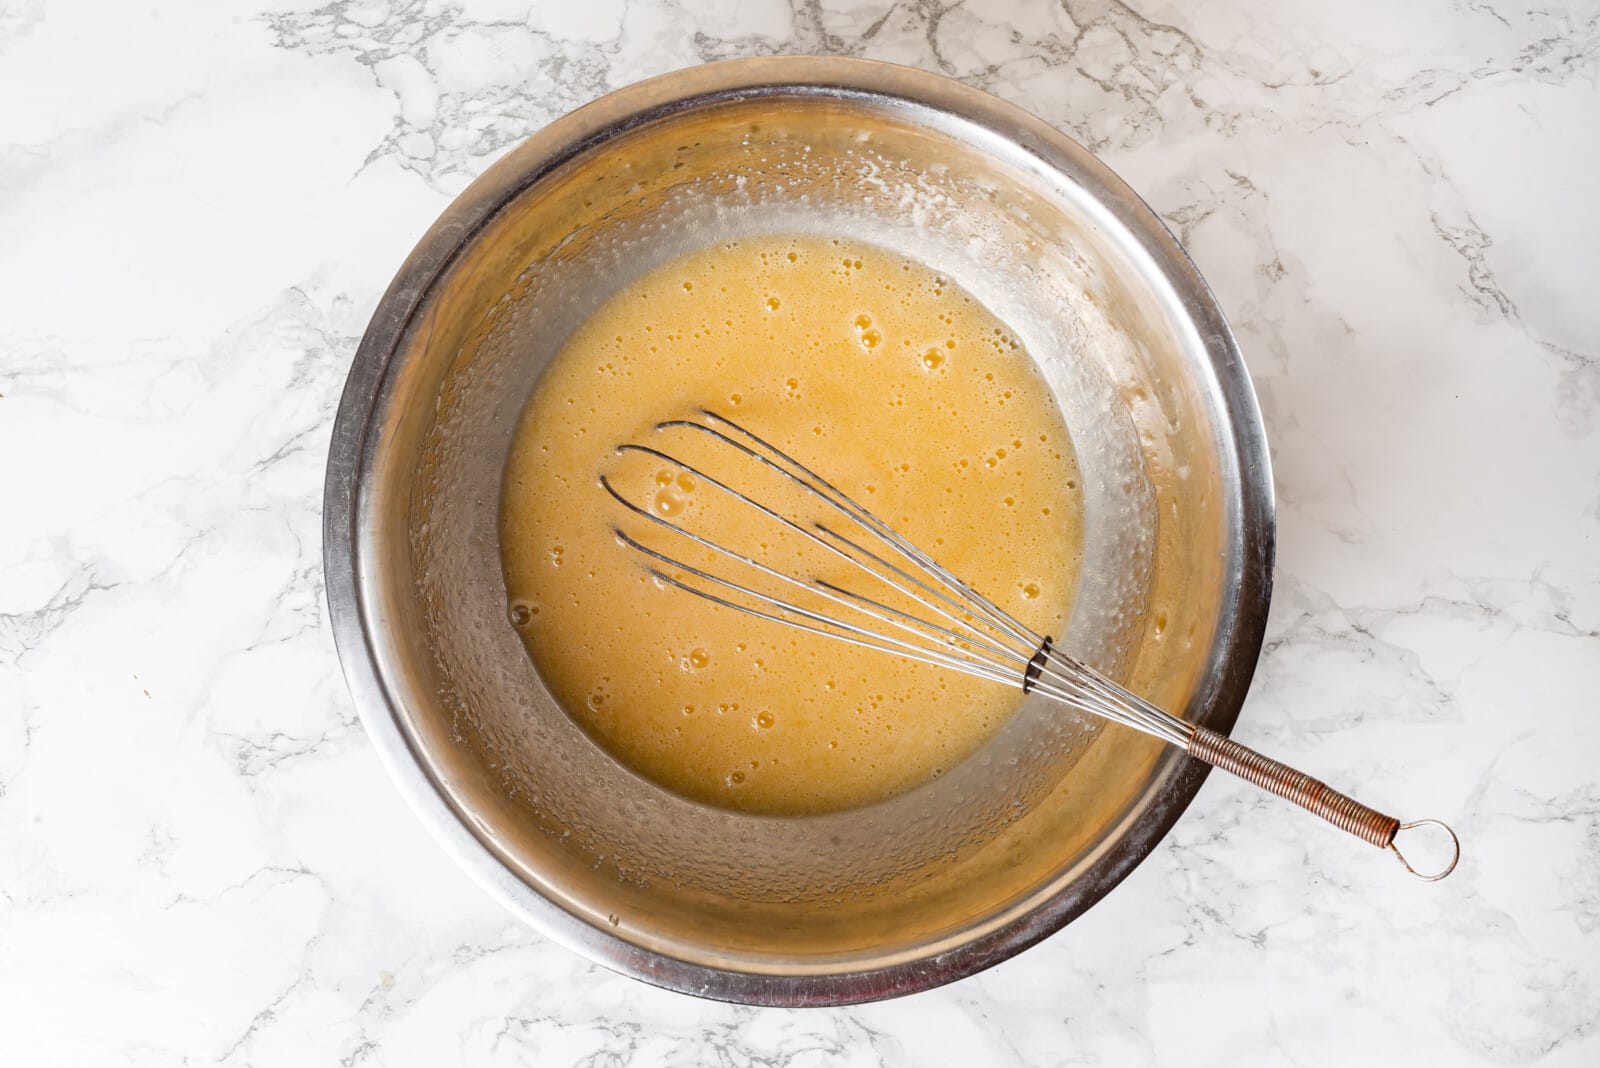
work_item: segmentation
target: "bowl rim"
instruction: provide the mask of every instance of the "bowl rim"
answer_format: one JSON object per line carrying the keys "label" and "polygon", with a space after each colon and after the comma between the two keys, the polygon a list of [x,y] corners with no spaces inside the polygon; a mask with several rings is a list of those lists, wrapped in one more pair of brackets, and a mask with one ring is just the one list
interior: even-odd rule
{"label": "bowl rim", "polygon": [[946,76],[895,64],[845,57],[785,56],[735,59],[678,70],[617,90],[548,124],[493,164],[450,204],[415,246],[379,302],[355,355],[335,417],[324,489],[324,572],[331,626],[347,683],[367,734],[393,783],[444,850],[495,899],[545,936],[597,964],[664,988],[725,1001],[772,1006],[851,1005],[931,989],[989,968],[1059,931],[1116,886],[1154,849],[1194,798],[1209,768],[1169,748],[1143,797],[1106,836],[1077,879],[1003,926],[937,955],[869,969],[823,974],[782,975],[705,966],[648,950],[572,915],[522,881],[472,832],[415,754],[378,666],[361,589],[360,550],[363,498],[373,463],[370,447],[380,392],[403,337],[440,277],[500,211],[551,171],[589,149],[638,125],[726,100],[782,95],[843,96],[946,112],[1010,141],[1042,166],[1091,191],[1163,274],[1205,343],[1232,437],[1238,481],[1222,472],[1242,538],[1224,581],[1233,595],[1224,601],[1213,651],[1213,681],[1202,719],[1209,728],[1227,734],[1237,719],[1262,646],[1272,583],[1276,519],[1269,456],[1254,390],[1235,340],[1211,291],[1173,235],[1137,194],[1079,143],[1023,109]]}

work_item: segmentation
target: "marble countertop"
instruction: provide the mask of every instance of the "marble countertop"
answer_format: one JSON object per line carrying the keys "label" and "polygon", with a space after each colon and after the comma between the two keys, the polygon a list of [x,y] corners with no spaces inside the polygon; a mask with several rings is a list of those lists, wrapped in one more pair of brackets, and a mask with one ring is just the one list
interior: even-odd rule
{"label": "marble countertop", "polygon": [[[1426,1],[1414,4],[785,0],[383,0],[114,3],[15,0],[0,7],[0,1064],[14,1065],[875,1064],[1600,1064],[1600,319],[1594,289],[1600,274],[1600,16],[1590,2]],[[320,498],[329,427],[346,369],[377,298],[425,226],[492,159],[557,115],[637,78],[719,57],[789,51],[849,53],[939,69],[1027,107],[1088,145],[1147,198],[1191,252],[1234,324],[1264,410],[1278,485],[1279,555],[1268,643],[1235,736],[1396,811],[1449,817],[1466,843],[1461,870],[1435,886],[1227,776],[1213,776],[1159,850],[1100,905],[1043,944],[986,973],[930,993],[848,1010],[738,1008],[665,993],[593,966],[517,923],[448,862],[381,772],[349,700],[330,639],[321,581]]]}

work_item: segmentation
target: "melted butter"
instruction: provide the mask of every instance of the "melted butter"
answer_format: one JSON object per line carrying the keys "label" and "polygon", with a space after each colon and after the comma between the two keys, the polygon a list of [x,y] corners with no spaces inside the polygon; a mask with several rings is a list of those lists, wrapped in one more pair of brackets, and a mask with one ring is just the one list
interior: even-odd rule
{"label": "melted butter", "polygon": [[[828,554],[785,548],[752,510],[715,506],[716,493],[680,467],[614,453],[620,442],[666,443],[651,427],[706,407],[719,410],[808,464],[1035,631],[1062,634],[1078,567],[1081,508],[1067,430],[1037,368],[1000,321],[965,292],[922,265],[861,243],[812,237],[743,239],[686,256],[641,278],[603,305],[556,355],[528,402],[511,449],[502,498],[502,552],[512,618],[554,697],[593,738],[635,771],[692,798],[751,811],[802,814],[869,804],[927,781],[973,753],[1017,709],[1021,690],[793,630],[717,607],[650,577],[639,554],[617,543],[615,525],[640,535],[651,525],[628,515],[597,484],[603,471],[643,507],[735,547],[776,552],[790,571],[822,575]],[[711,554],[688,555],[669,538],[653,542],[708,570],[730,571]],[[700,450],[693,463],[726,463],[729,455]]]}

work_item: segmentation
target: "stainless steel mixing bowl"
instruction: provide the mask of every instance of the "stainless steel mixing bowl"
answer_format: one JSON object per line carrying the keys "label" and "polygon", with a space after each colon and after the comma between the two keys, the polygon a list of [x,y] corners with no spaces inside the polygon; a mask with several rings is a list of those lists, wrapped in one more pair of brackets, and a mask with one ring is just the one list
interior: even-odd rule
{"label": "stainless steel mixing bowl", "polygon": [[379,306],[355,360],[335,424],[325,495],[325,561],[332,622],[348,680],[369,734],[402,792],[452,855],[506,905],[550,937],[609,967],[670,988],[747,1003],[848,1003],[933,987],[997,962],[1057,930],[1107,892],[1149,852],[1195,794],[1203,767],[1145,738],[1030,703],[980,752],[935,782],[875,806],[805,819],[747,815],[689,802],[636,775],[590,741],[551,699],[508,621],[497,543],[498,492],[511,431],[541,369],[577,324],[630,278],[686,250],[754,231],[845,233],[895,249],[945,272],[1006,320],[1041,365],[1071,428],[1083,475],[1087,545],[1066,647],[1167,707],[1223,732],[1234,722],[1259,650],[1270,587],[1273,517],[1266,448],[1250,383],[1222,315],[1201,278],[1153,213],[1116,177],[1068,138],[1012,106],[940,76],[866,61],[810,58],[736,60],[672,74],[617,92],[554,123],[491,168],[451,205],[409,257]]}

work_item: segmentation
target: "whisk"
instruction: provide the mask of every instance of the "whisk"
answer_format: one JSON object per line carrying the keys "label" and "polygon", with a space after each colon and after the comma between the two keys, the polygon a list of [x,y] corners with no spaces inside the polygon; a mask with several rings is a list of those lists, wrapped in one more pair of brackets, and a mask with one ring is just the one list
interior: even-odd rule
{"label": "whisk", "polygon": [[[751,577],[744,582],[694,566],[615,527],[619,541],[646,558],[655,579],[712,603],[769,622],[1022,689],[1156,737],[1207,764],[1228,771],[1289,800],[1372,845],[1392,851],[1410,874],[1431,882],[1451,874],[1459,858],[1459,840],[1449,825],[1432,818],[1406,823],[1364,805],[1311,777],[1205,727],[1189,723],[1126,689],[1027,626],[959,578],[825,478],[748,429],[714,411],[701,409],[695,418],[660,422],[655,431],[678,429],[703,436],[744,464],[753,461],[822,506],[829,520],[806,519],[768,504],[702,467],[648,444],[626,443],[617,447],[617,454],[641,454],[668,464],[849,565],[864,583],[858,590],[817,577],[801,577],[704,535],[631,499],[603,474],[600,485],[630,513],[737,566]],[[1434,872],[1417,871],[1396,845],[1397,833],[1426,826],[1440,827],[1450,837],[1449,863]],[[780,593],[802,590],[808,603]],[[766,579],[765,589],[746,583]]]}

